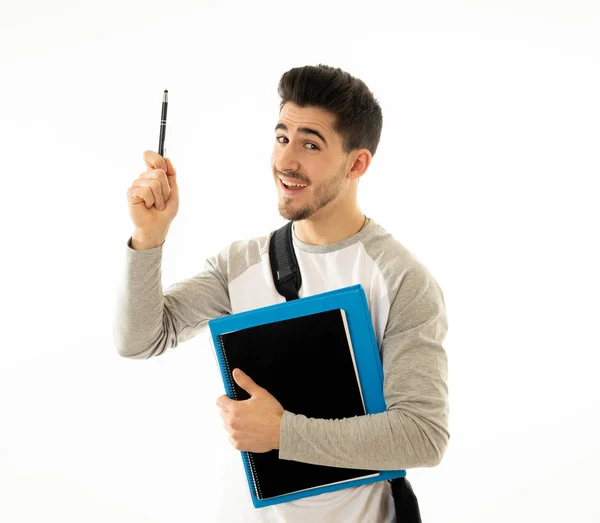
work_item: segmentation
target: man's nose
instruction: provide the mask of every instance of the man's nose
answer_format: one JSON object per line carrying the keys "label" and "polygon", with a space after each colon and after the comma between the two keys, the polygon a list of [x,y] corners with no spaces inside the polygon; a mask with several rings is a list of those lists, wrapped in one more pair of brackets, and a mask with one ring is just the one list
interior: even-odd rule
{"label": "man's nose", "polygon": [[282,172],[296,171],[300,171],[300,165],[298,161],[297,156],[292,148],[289,144],[285,147],[280,149],[277,154],[276,159],[275,165],[276,169]]}

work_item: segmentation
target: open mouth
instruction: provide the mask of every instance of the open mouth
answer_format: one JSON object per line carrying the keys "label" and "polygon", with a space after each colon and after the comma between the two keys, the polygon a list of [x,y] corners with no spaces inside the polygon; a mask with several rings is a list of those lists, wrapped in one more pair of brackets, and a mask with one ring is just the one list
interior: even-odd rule
{"label": "open mouth", "polygon": [[285,194],[297,194],[301,192],[309,185],[303,184],[296,182],[284,182],[280,177],[279,180],[280,184]]}

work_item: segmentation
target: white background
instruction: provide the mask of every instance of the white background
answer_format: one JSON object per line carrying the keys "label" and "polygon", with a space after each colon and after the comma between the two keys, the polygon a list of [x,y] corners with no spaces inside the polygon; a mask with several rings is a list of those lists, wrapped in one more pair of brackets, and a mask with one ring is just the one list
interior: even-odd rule
{"label": "white background", "polygon": [[323,63],[339,67],[364,80],[383,106],[384,124],[379,149],[359,188],[360,207],[423,260],[445,292],[449,323],[450,445],[439,467],[408,471],[426,523],[600,521],[597,496],[600,456],[598,368],[600,363],[598,246],[600,150],[600,3],[593,1],[369,2],[208,2],[174,1],[33,2],[0,0],[0,149],[3,307],[0,352],[0,522],[77,522],[182,523],[214,520],[220,459],[231,451],[214,402],[223,391],[206,333],[159,357],[144,361],[120,359],[112,342],[112,320],[130,225],[125,190],[144,169],[142,151],[157,148],[162,90],[170,90],[166,151],[178,171],[182,204],[164,248],[163,282],[165,286],[200,271],[206,259],[231,241],[265,234],[281,225],[269,163],[278,113],[277,83],[282,73],[295,66]]}

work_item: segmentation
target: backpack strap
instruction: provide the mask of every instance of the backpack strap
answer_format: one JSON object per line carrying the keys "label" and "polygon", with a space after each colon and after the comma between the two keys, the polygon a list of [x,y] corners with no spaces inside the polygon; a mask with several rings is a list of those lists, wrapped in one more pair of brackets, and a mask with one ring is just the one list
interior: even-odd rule
{"label": "backpack strap", "polygon": [[293,222],[290,221],[279,229],[273,232],[270,240],[269,255],[272,274],[274,283],[278,293],[286,298],[286,301],[294,300],[299,298],[298,293],[302,283],[301,276],[293,246],[292,233],[292,226]]}

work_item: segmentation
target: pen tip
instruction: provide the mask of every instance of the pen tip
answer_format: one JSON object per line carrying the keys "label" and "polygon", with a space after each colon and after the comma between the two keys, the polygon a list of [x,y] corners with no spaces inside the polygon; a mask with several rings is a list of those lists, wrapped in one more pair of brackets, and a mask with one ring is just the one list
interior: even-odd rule
{"label": "pen tip", "polygon": [[164,93],[168,93],[168,89],[167,91],[165,88]]}

